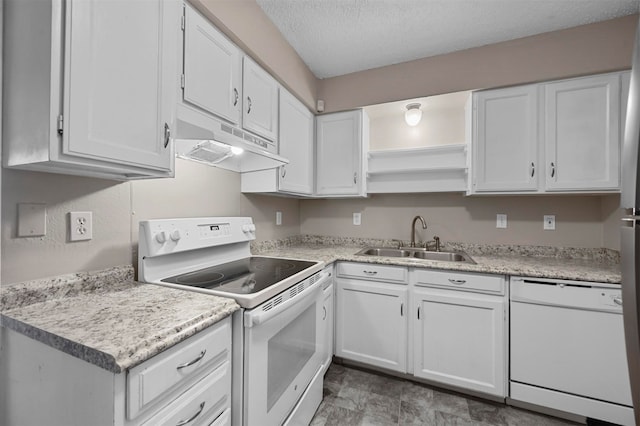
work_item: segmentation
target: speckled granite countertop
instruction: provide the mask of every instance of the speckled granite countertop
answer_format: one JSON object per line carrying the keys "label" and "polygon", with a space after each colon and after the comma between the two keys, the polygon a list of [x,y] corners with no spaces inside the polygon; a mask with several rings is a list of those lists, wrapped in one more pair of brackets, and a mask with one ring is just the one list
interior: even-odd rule
{"label": "speckled granite countertop", "polygon": [[235,300],[148,284],[137,283],[133,279],[133,267],[125,266],[92,273],[82,273],[4,286],[0,290],[0,323],[4,326],[88,362],[115,373],[123,372],[219,321],[239,309]]}
{"label": "speckled granite countertop", "polygon": [[450,250],[462,250],[469,254],[476,263],[453,262],[354,255],[365,246],[386,247],[395,247],[391,241],[363,239],[304,236],[300,238],[278,244],[270,243],[255,244],[253,248],[254,254],[305,259],[317,259],[330,263],[336,261],[347,261],[395,265],[425,268],[533,277],[619,284],[621,279],[618,253],[608,249],[587,249],[522,246],[488,246],[450,243],[443,249]]}

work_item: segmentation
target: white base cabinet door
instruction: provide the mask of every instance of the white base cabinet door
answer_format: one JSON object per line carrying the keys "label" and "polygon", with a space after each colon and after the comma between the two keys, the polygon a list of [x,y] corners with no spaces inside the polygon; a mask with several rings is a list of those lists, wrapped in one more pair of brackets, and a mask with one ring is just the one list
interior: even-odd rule
{"label": "white base cabinet door", "polygon": [[502,397],[506,395],[505,364],[505,303],[503,297],[473,293],[426,288],[414,289],[412,296],[416,307],[414,319],[414,376]]}
{"label": "white base cabinet door", "polygon": [[407,323],[406,311],[407,305],[407,286],[369,281],[345,279],[339,278],[337,290],[336,319],[336,356],[404,373],[406,369]]}

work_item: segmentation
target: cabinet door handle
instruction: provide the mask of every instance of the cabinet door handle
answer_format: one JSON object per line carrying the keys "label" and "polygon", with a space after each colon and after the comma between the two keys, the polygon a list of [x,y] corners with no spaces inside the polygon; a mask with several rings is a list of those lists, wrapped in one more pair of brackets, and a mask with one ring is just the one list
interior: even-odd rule
{"label": "cabinet door handle", "polygon": [[233,106],[236,106],[238,102],[239,98],[239,93],[237,89],[235,88],[233,89],[234,95],[234,99]]}
{"label": "cabinet door handle", "polygon": [[168,123],[165,123],[164,128],[164,148],[167,148],[168,145],[170,140],[171,134],[170,125],[169,127]]}
{"label": "cabinet door handle", "polygon": [[326,318],[327,316],[327,311],[325,306],[323,306],[323,320],[322,318],[323,322]]}
{"label": "cabinet door handle", "polygon": [[376,275],[377,273],[377,271],[371,271],[363,270],[364,273],[368,275]]}
{"label": "cabinet door handle", "polygon": [[403,316],[403,303],[401,303],[401,307],[400,312],[401,312],[401,316]]}
{"label": "cabinet door handle", "polygon": [[286,175],[286,170],[285,166],[282,166],[281,169],[281,176],[283,179]]}
{"label": "cabinet door handle", "polygon": [[180,365],[176,367],[179,370],[190,366],[198,362],[199,361],[204,357],[206,353],[206,349],[204,349],[199,355],[199,356],[194,359],[193,360],[186,363]]}
{"label": "cabinet door handle", "polygon": [[551,177],[553,178],[555,175],[555,166],[554,162],[551,162],[550,167],[551,165]]}
{"label": "cabinet door handle", "polygon": [[357,172],[355,172],[353,178],[354,184],[357,184]]}
{"label": "cabinet door handle", "polygon": [[202,412],[204,408],[205,404],[204,400],[200,405],[199,410],[190,418],[186,420],[182,420],[177,423],[176,426],[183,426],[191,422],[197,418]]}
{"label": "cabinet door handle", "polygon": [[417,319],[420,320],[420,306],[418,306],[417,311]]}
{"label": "cabinet door handle", "polygon": [[247,113],[248,115],[251,111],[252,104],[251,99],[249,96],[247,97],[248,105]]}
{"label": "cabinet door handle", "polygon": [[456,285],[461,285],[466,283],[466,280],[450,279],[448,279],[449,282]]}
{"label": "cabinet door handle", "polygon": [[531,177],[533,178],[535,174],[535,165],[532,161],[531,163],[531,167],[530,165],[531,173]]}

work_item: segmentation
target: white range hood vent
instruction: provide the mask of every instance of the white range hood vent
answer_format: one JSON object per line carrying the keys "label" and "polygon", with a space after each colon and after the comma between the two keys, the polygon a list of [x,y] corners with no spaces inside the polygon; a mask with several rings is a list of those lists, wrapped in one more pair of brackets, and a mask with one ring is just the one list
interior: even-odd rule
{"label": "white range hood vent", "polygon": [[177,116],[177,128],[174,136],[175,152],[177,157],[237,172],[246,172],[271,169],[290,163],[286,159],[269,150],[276,151],[275,145],[271,142],[253,135],[184,105],[178,105]]}

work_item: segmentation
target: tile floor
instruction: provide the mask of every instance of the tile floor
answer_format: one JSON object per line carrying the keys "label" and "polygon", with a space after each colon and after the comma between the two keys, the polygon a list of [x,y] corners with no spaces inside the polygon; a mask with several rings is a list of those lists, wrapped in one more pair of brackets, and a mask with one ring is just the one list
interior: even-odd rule
{"label": "tile floor", "polygon": [[500,404],[462,396],[402,379],[372,373],[334,363],[329,369],[324,379],[324,398],[311,423],[312,426],[401,425],[462,425],[546,426],[577,425],[573,423]]}

